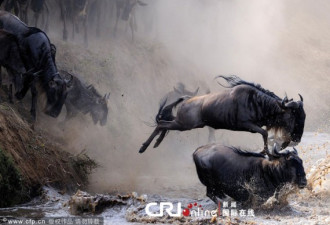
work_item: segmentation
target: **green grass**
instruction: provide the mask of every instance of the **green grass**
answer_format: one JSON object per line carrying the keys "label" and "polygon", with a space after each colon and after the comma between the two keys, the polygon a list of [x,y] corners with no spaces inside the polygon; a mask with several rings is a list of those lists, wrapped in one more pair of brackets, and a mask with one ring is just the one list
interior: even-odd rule
{"label": "green grass", "polygon": [[8,156],[0,149],[0,207],[7,207],[15,205],[23,202],[27,200],[28,198],[27,192],[23,181],[20,173],[13,163],[12,159]]}

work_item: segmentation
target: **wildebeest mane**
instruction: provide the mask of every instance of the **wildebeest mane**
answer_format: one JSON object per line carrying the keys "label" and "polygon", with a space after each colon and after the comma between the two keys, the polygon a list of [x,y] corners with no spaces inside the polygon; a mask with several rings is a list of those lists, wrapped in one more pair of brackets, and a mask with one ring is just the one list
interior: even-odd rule
{"label": "wildebeest mane", "polygon": [[236,153],[243,156],[250,157],[248,156],[256,157],[265,158],[265,155],[264,154],[252,152],[240,149],[241,148],[233,147],[232,146],[228,148],[232,149],[235,153]]}
{"label": "wildebeest mane", "polygon": [[226,86],[222,85],[219,81],[218,83],[222,86],[226,88],[231,88],[240,85],[247,85],[255,88],[259,90],[265,94],[276,99],[277,100],[281,100],[281,98],[277,96],[277,95],[270,91],[265,89],[259,84],[257,84],[249,82],[243,80],[237,76],[236,75],[226,76],[220,75],[216,77],[215,78],[215,79],[220,77],[225,79],[230,86]]}

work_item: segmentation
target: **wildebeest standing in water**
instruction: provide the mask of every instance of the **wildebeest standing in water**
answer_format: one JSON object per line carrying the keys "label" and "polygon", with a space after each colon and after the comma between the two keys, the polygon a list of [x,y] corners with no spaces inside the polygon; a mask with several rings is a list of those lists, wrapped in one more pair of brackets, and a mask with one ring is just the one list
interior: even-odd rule
{"label": "wildebeest standing in water", "polygon": [[61,75],[64,76],[73,77],[72,82],[72,87],[68,93],[65,103],[66,109],[67,110],[66,121],[75,116],[80,112],[84,114],[90,113],[94,123],[96,125],[99,121],[102,126],[106,125],[108,113],[108,108],[107,103],[110,96],[110,93],[101,96],[98,92],[92,85],[86,86],[75,76],[65,71],[60,71]]}
{"label": "wildebeest standing in water", "polygon": [[300,188],[304,188],[307,182],[303,165],[303,161],[299,157],[296,150],[290,151],[286,149],[278,153],[276,147],[273,148],[274,154],[271,161],[262,154],[244,151],[233,147],[229,147],[218,144],[210,144],[198,148],[193,154],[193,158],[195,163],[198,176],[200,180],[207,188],[207,196],[212,199],[215,203],[219,203],[217,198],[223,199],[227,195],[239,202],[250,202],[254,196],[258,200],[265,201],[276,193],[286,184],[292,184],[296,185]]}
{"label": "wildebeest standing in water", "polygon": [[[20,55],[27,71],[42,71],[38,79],[40,82],[42,90],[46,93],[47,101],[45,113],[53,117],[57,117],[60,113],[67,94],[67,85],[68,81],[62,79],[59,74],[56,66],[52,46],[46,34],[42,31],[36,28],[29,27],[21,21],[16,16],[4,11],[0,11],[0,28],[15,35],[17,37],[19,44]],[[31,113],[33,118],[36,119],[36,112],[37,94],[38,94],[33,77],[25,77],[23,80],[23,85],[21,90],[15,95],[19,99],[23,99],[27,92],[31,87],[32,100]],[[34,81],[31,83],[31,79]]]}
{"label": "wildebeest standing in water", "polygon": [[[300,95],[300,101],[287,100],[286,96],[283,100],[270,91],[264,89],[258,85],[241,80],[238,76],[219,76],[226,80],[230,84],[229,89],[222,92],[189,98],[182,97],[165,108],[161,106],[157,116],[172,113],[172,108],[181,103],[177,111],[177,116],[167,115],[165,117],[173,117],[173,121],[158,120],[156,128],[146,142],[144,142],[139,152],[143,153],[157,135],[165,130],[176,130],[183,131],[208,126],[217,129],[226,129],[236,131],[248,131],[254,133],[259,133],[263,136],[264,148],[263,152],[269,154],[268,147],[268,134],[267,130],[273,129],[281,131],[285,139],[282,145],[282,150],[290,144],[295,144],[300,141],[304,130],[305,114],[303,107],[303,99]],[[161,142],[165,136],[159,136],[154,147],[157,147]],[[261,127],[266,126],[267,131]]]}

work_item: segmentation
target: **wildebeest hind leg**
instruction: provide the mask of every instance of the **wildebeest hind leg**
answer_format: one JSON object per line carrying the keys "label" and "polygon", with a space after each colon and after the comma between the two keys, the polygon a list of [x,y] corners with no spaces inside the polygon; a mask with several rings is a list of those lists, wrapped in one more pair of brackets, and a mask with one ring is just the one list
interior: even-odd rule
{"label": "wildebeest hind leg", "polygon": [[154,143],[154,148],[157,148],[162,141],[166,135],[168,131],[167,130],[163,130],[160,135],[156,141],[155,145]]}
{"label": "wildebeest hind leg", "polygon": [[148,147],[151,143],[153,139],[157,136],[160,131],[159,127],[157,126],[151,135],[147,140],[147,141],[143,143],[139,151],[139,153],[143,153]]}

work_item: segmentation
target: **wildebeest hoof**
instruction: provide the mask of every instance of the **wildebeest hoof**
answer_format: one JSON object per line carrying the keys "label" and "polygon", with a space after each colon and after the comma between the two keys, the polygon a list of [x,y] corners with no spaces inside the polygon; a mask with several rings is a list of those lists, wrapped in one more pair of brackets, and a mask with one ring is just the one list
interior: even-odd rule
{"label": "wildebeest hoof", "polygon": [[143,153],[147,148],[148,146],[144,144],[143,144],[139,151],[139,153]]}

